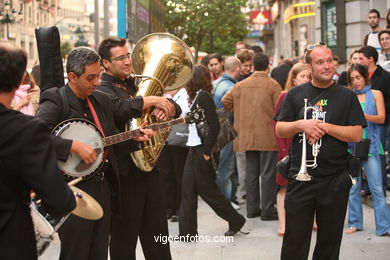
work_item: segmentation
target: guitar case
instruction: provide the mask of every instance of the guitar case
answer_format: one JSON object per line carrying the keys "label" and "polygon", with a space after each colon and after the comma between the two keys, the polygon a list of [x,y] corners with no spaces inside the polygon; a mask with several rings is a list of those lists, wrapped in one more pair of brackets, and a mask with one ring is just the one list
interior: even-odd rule
{"label": "guitar case", "polygon": [[60,48],[60,35],[57,26],[53,26],[51,27],[39,27],[35,29],[35,32],[38,50],[39,57],[40,71],[40,82],[41,94],[47,89],[54,87],[60,87],[64,86],[64,71]]}

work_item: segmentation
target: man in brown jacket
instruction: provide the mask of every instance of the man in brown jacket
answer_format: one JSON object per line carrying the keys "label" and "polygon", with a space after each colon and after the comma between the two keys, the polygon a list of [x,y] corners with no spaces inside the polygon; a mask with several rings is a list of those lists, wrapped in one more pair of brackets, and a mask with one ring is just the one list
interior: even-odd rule
{"label": "man in brown jacket", "polygon": [[[250,218],[261,216],[261,220],[277,220],[277,214],[274,206],[275,202],[277,187],[275,181],[277,155],[278,149],[272,126],[272,120],[274,108],[281,91],[279,84],[268,76],[269,68],[269,58],[260,52],[253,57],[253,64],[255,72],[248,78],[238,83],[223,97],[222,102],[224,106],[228,111],[233,112],[235,120],[234,125],[240,135],[234,140],[233,147],[234,151],[246,151],[246,177],[247,217]],[[260,206],[260,199],[259,178],[261,175],[261,209]]]}

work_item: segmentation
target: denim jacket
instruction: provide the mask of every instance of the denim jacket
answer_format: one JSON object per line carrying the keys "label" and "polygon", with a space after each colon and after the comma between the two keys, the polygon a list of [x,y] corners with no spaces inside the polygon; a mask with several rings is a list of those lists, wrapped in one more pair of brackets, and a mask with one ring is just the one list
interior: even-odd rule
{"label": "denim jacket", "polygon": [[[213,82],[213,97],[216,108],[224,108],[223,104],[222,103],[222,99],[225,94],[234,87],[234,84],[238,81],[225,73],[223,73],[222,76]],[[231,113],[229,112],[228,111],[228,116],[231,121],[233,121],[233,117]]]}

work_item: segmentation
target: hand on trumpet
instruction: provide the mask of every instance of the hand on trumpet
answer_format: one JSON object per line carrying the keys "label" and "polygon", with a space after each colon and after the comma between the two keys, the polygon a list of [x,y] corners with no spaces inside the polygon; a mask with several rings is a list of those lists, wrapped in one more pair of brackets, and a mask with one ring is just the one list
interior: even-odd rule
{"label": "hand on trumpet", "polygon": [[309,141],[309,143],[314,143],[320,139],[325,135],[328,131],[323,121],[316,119],[311,119],[307,120],[301,120],[301,127],[302,131],[306,134],[307,138]]}

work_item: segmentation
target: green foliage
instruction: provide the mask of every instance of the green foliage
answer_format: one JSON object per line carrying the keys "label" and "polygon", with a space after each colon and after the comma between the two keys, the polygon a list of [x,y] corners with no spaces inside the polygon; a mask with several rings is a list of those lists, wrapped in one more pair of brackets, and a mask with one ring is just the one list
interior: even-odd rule
{"label": "green foliage", "polygon": [[205,51],[210,53],[214,52],[226,55],[234,53],[235,47],[235,42],[242,40],[244,36],[248,33],[247,24],[248,22],[246,16],[241,12],[241,8],[246,6],[247,0],[241,0],[228,1],[224,0],[166,0],[165,19],[167,29],[171,33],[184,40],[190,46],[194,46],[197,51]]}
{"label": "green foliage", "polygon": [[60,49],[61,55],[63,59],[64,59],[71,50],[72,48],[71,44],[69,42],[65,42],[61,44]]}

